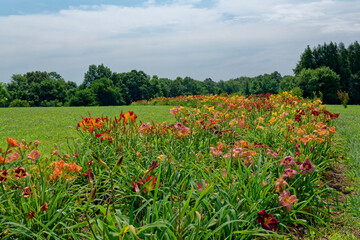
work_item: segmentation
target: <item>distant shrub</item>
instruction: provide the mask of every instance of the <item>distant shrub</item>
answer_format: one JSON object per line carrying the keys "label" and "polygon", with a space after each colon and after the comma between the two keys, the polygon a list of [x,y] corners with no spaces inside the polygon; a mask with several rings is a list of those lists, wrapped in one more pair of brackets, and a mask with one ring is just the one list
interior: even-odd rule
{"label": "distant shrub", "polygon": [[41,102],[40,106],[43,107],[59,107],[63,106],[63,103],[58,101],[57,99],[55,100],[49,101],[45,100]]}
{"label": "distant shrub", "polygon": [[344,107],[345,108],[347,108],[347,104],[349,101],[350,100],[349,95],[346,91],[337,91],[337,94],[339,99]]}
{"label": "distant shrub", "polygon": [[302,89],[298,87],[294,87],[291,91],[293,96],[302,97],[303,95],[303,90]]}
{"label": "distant shrub", "polygon": [[70,106],[94,106],[98,105],[97,101],[96,100],[96,95],[89,89],[84,89],[76,92],[74,96],[70,99],[70,103],[69,101]]}
{"label": "distant shrub", "polygon": [[1,98],[0,96],[0,107],[7,107],[9,104],[8,98],[4,97]]}
{"label": "distant shrub", "polygon": [[30,107],[29,101],[28,103],[26,100],[24,100],[17,99],[13,100],[10,104],[9,107]]}

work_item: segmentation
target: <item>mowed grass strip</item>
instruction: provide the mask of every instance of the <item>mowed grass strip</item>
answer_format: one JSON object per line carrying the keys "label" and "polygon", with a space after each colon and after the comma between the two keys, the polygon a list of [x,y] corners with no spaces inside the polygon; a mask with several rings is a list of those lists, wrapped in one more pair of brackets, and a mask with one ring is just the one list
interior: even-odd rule
{"label": "mowed grass strip", "polygon": [[169,112],[172,106],[107,106],[105,107],[53,107],[43,108],[39,107],[27,108],[0,108],[0,147],[5,148],[7,143],[6,137],[14,138],[20,142],[23,138],[28,142],[36,140],[41,142],[39,149],[48,153],[53,148],[55,143],[61,147],[67,144],[67,140],[71,140],[77,138],[76,124],[83,118],[90,117],[94,118],[102,116],[112,118],[119,117],[121,112],[133,111],[138,117],[137,121],[161,123],[165,121],[168,123],[173,123],[176,121]]}
{"label": "mowed grass strip", "polygon": [[356,237],[352,234],[353,228],[359,229],[360,225],[360,189],[359,185],[360,181],[360,106],[355,105],[351,105],[345,108],[341,105],[328,105],[326,109],[332,112],[340,113],[339,117],[334,123],[337,129],[337,133],[342,142],[346,158],[345,159],[345,163],[347,167],[346,175],[353,183],[351,187],[354,193],[348,196],[345,206],[347,211],[353,218],[349,217],[348,218],[346,213],[344,219],[345,224],[342,230],[342,236],[347,236],[347,239],[356,239]]}
{"label": "mowed grass strip", "polygon": [[338,135],[343,142],[344,149],[348,158],[348,163],[347,163],[349,167],[348,172],[348,176],[353,180],[360,180],[360,106],[354,105],[349,105],[348,108],[345,108],[341,105],[329,105],[325,108],[331,112],[340,113],[339,118],[334,121],[334,123],[337,129]]}

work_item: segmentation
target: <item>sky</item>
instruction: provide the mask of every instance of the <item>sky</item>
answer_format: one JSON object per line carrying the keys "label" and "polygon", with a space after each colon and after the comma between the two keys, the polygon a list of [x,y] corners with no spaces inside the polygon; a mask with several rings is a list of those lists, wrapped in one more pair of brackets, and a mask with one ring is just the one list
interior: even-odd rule
{"label": "sky", "polygon": [[251,77],[277,71],[283,75],[293,75],[293,70],[308,44],[311,48],[329,42],[343,43],[347,46],[356,41],[360,41],[360,0],[275,0],[126,0],[122,1],[108,0],[99,1],[89,0],[0,0],[0,82],[10,82],[13,74],[22,74],[33,71],[57,72],[67,81],[73,81],[79,84],[83,81],[85,74],[91,64],[99,65],[103,64],[115,72],[128,72],[134,69],[143,71],[150,76],[156,75],[162,78],[191,77],[198,80],[210,78],[216,81],[246,76]]}

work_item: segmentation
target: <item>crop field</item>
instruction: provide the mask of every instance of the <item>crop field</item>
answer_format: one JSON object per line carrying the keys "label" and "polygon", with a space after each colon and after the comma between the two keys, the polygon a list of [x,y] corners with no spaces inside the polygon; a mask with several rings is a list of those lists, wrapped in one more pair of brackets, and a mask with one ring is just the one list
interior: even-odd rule
{"label": "crop field", "polygon": [[[0,109],[1,136],[0,173],[0,239],[286,239],[307,237],[315,239],[334,234],[331,225],[336,211],[341,208],[337,191],[327,185],[325,173],[344,158],[344,151],[351,151],[348,158],[355,157],[359,134],[356,124],[342,128],[344,121],[337,113],[343,114],[350,119],[359,108],[351,106],[347,109],[342,109],[337,106],[323,106],[320,100],[302,100],[286,92],[278,95],[263,94],[247,98],[240,96],[194,96],[171,98],[158,98],[148,102],[144,100],[125,107],[63,108],[34,108]],[[358,217],[355,206],[358,199],[354,197],[351,211],[354,217]],[[347,174],[356,180],[356,168]]]}

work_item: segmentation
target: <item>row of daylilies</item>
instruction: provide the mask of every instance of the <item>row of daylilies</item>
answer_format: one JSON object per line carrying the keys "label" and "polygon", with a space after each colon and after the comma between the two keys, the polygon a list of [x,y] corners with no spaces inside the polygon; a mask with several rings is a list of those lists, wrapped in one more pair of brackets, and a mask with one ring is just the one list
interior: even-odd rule
{"label": "row of daylilies", "polygon": [[[8,138],[6,149],[1,150],[0,161],[2,168],[0,175],[1,192],[0,203],[5,221],[0,221],[1,237],[25,238],[30,235],[37,238],[74,238],[79,237],[109,239],[243,239],[259,237],[279,238],[291,234],[301,236],[298,225],[306,226],[308,232],[319,234],[313,224],[325,224],[331,213],[333,190],[326,186],[322,173],[341,157],[334,140],[336,129],[330,122],[339,115],[328,112],[319,100],[302,100],[286,92],[278,95],[265,94],[246,98],[242,96],[195,96],[172,98],[160,98],[147,102],[143,101],[135,104],[172,104],[176,106],[169,111],[175,118],[174,123],[136,123],[137,115],[130,111],[112,119],[107,117],[85,118],[77,124],[79,139],[69,146],[70,154],[58,149],[53,150],[51,156],[44,158],[37,149],[39,142],[29,143]],[[23,205],[14,207],[15,202]],[[14,230],[20,226],[22,230]]]}
{"label": "row of daylilies", "polygon": [[[239,96],[197,96],[170,98],[158,98],[148,102],[142,101],[136,104],[170,104],[176,103],[180,105],[170,111],[178,120],[177,125],[153,125],[146,123],[141,125],[140,132],[145,134],[154,133],[155,129],[172,129],[171,133],[178,137],[194,134],[201,129],[218,135],[219,141],[208,148],[211,157],[215,157],[220,162],[226,159],[233,161],[239,159],[245,166],[250,167],[254,162],[254,158],[264,153],[264,148],[267,155],[278,163],[279,176],[274,178],[274,188],[276,193],[280,193],[278,197],[280,206],[289,211],[293,210],[293,205],[299,201],[296,195],[291,195],[290,190],[299,192],[303,183],[298,180],[302,179],[305,183],[308,179],[315,179],[318,184],[312,187],[323,187],[321,171],[326,169],[330,161],[336,162],[336,157],[340,156],[335,154],[333,134],[336,130],[335,126],[329,126],[331,120],[337,118],[339,114],[331,113],[325,109],[325,105],[321,105],[321,100],[305,101],[293,96],[288,91],[278,95],[264,94],[247,98]],[[261,224],[264,229],[276,231],[279,221],[263,208],[258,214],[257,223]],[[241,140],[226,142],[226,135],[236,136]],[[312,173],[316,168],[315,162],[323,167],[317,171],[316,175]],[[330,156],[326,156],[329,151],[334,151]],[[226,168],[222,173],[226,178]],[[165,132],[163,131],[156,133],[160,135]],[[262,142],[255,142],[255,140],[262,140]],[[197,108],[188,108],[184,106],[195,107]],[[263,185],[269,184],[264,181]],[[297,182],[298,186],[293,182]]]}

